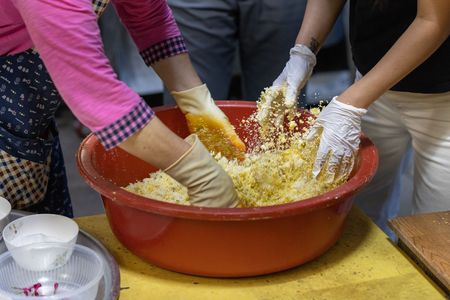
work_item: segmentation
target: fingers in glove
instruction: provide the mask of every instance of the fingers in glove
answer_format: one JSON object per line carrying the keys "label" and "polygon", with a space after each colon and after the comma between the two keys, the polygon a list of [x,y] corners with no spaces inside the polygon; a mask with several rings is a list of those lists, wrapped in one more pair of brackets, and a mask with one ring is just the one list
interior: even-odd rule
{"label": "fingers in glove", "polygon": [[280,87],[285,83],[287,78],[285,70],[285,68],[280,75],[275,79],[272,85],[272,86],[276,87]]}
{"label": "fingers in glove", "polygon": [[318,153],[318,154],[314,163],[314,165],[312,173],[314,178],[315,178],[319,175],[327,160],[327,154],[323,153]]}
{"label": "fingers in glove", "polygon": [[268,119],[272,109],[273,102],[275,97],[272,95],[267,95],[259,102],[258,103],[258,108],[256,117],[259,123],[261,124],[265,123]]}
{"label": "fingers in glove", "polygon": [[285,116],[283,112],[278,112],[280,113],[276,113],[273,122],[275,126],[275,128],[281,128],[283,126],[284,122]]}
{"label": "fingers in glove", "polygon": [[269,88],[264,90],[259,99],[258,104],[258,111],[256,116],[259,123],[263,132],[270,131],[269,129],[273,126],[277,127],[283,124],[284,116],[285,112],[283,87],[273,86]]}
{"label": "fingers in glove", "polygon": [[188,189],[189,201],[193,206],[216,207],[237,207],[239,200],[232,180],[213,158],[195,134],[186,137],[185,141],[191,145],[190,149],[186,152],[174,163],[163,171]]}
{"label": "fingers in glove", "polygon": [[317,125],[313,125],[309,130],[307,134],[305,139],[308,141],[310,141],[317,137],[316,136],[321,134],[322,128],[321,126]]}
{"label": "fingers in glove", "polygon": [[208,150],[215,153],[220,153],[224,156],[230,159],[236,158],[240,160],[244,159],[246,149],[245,145],[235,132],[233,126],[225,119],[212,118],[207,116],[202,116],[187,114],[186,118],[190,132],[197,134],[199,138]]}
{"label": "fingers in glove", "polygon": [[330,152],[329,158],[326,165],[326,170],[325,175],[327,184],[328,183],[332,183],[335,179],[336,178],[338,173],[341,168],[341,164],[343,159],[343,152],[338,150],[339,151],[336,151]]}
{"label": "fingers in glove", "polygon": [[297,101],[299,87],[296,85],[288,81],[287,84],[286,94],[285,99],[285,104],[286,108],[290,109],[294,108]]}
{"label": "fingers in glove", "polygon": [[343,157],[338,174],[337,175],[337,180],[346,180],[350,174],[353,169],[355,159],[353,156],[349,156],[347,155]]}
{"label": "fingers in glove", "polygon": [[317,152],[316,157],[314,164],[312,173],[315,178],[319,175],[327,161],[328,157],[330,151],[329,151],[328,147],[321,142],[319,146],[319,148]]}

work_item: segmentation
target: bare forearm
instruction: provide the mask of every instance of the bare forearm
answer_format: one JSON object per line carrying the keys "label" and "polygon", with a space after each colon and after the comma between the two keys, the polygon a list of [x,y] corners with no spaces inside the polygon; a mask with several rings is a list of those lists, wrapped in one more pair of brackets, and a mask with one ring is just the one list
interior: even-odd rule
{"label": "bare forearm", "polygon": [[189,144],[172,132],[155,116],[144,128],[129,138],[119,145],[122,149],[160,169],[165,169],[171,165],[189,149]]}
{"label": "bare forearm", "polygon": [[172,56],[165,59],[159,61],[152,65],[153,68],[162,80],[169,91],[182,91],[190,89],[198,86],[202,84],[202,81],[201,81],[192,65],[188,53]]}
{"label": "bare forearm", "polygon": [[307,4],[306,10],[300,30],[296,40],[296,44],[302,44],[308,46],[312,52],[317,53],[331,30],[346,0],[309,0]]}
{"label": "bare forearm", "polygon": [[[450,32],[450,12],[445,16],[435,17],[432,12],[430,17],[428,14],[422,15],[419,9],[418,15],[408,28],[379,62],[360,80],[347,89],[339,98],[342,101],[353,106],[366,108],[386,91],[396,84],[418,66],[424,62],[448,37]],[[450,11],[450,5],[442,2],[448,0],[438,0],[443,4],[437,5],[441,10]]]}

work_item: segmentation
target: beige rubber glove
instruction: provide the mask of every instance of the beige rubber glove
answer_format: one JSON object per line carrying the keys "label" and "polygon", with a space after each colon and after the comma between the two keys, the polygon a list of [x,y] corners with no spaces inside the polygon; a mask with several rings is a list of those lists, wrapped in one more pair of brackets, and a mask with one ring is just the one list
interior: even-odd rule
{"label": "beige rubber glove", "polygon": [[238,198],[232,180],[213,158],[195,134],[192,134],[184,140],[193,146],[174,163],[163,171],[183,185],[187,187],[190,203],[195,206],[212,207],[236,207],[238,204]]}
{"label": "beige rubber glove", "polygon": [[236,133],[233,127],[225,115],[215,103],[205,83],[197,87],[184,91],[171,93],[180,109],[185,114],[190,132],[197,134],[199,138],[209,151],[221,154],[230,159],[236,158],[243,159],[246,148],[245,144],[241,140]]}

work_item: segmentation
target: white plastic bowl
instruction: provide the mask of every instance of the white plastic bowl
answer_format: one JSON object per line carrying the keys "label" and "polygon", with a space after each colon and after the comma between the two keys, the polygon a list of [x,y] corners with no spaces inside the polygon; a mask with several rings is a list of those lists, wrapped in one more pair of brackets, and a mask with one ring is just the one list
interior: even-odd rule
{"label": "white plastic bowl", "polygon": [[[28,299],[33,296],[39,296],[39,299],[49,300],[66,299],[94,300],[97,294],[100,281],[104,274],[104,267],[102,259],[96,252],[82,245],[75,245],[73,249],[73,253],[67,263],[60,267],[49,271],[32,271],[21,268],[14,260],[10,251],[0,255],[0,299],[12,299],[16,300]],[[32,245],[16,248],[15,251],[21,251],[28,252],[26,248]],[[53,246],[62,250],[66,252],[69,248],[59,245]]]}
{"label": "white plastic bowl", "polygon": [[[17,264],[26,269],[34,271],[40,271],[49,270],[60,267],[67,262],[71,255],[77,239],[79,228],[76,222],[69,218],[63,216],[51,214],[39,214],[26,216],[15,220],[7,225],[3,230],[3,237],[7,248],[11,253]],[[17,247],[30,246],[24,251],[14,251]],[[40,243],[47,243],[45,247]]]}
{"label": "white plastic bowl", "polygon": [[8,223],[9,222],[9,218],[8,218],[11,211],[11,205],[8,200],[2,197],[0,197],[0,238],[1,236],[1,232]]}
{"label": "white plastic bowl", "polygon": [[2,197],[0,197],[0,254],[4,252],[6,248],[5,244],[4,244],[2,236],[2,232],[5,226],[8,224],[9,220],[9,215],[11,211],[11,206],[8,200]]}

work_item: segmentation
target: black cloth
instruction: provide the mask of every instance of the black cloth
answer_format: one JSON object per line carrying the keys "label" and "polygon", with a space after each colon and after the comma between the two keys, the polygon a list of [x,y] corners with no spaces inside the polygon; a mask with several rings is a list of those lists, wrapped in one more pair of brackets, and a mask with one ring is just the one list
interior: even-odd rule
{"label": "black cloth", "polygon": [[[356,67],[363,75],[372,69],[403,33],[413,21],[416,15],[417,9],[417,0],[351,0],[350,5],[350,40],[352,49],[353,59]],[[450,38],[447,39],[424,63],[419,66],[392,88],[391,90],[419,93],[441,93],[450,91]],[[410,51],[414,51],[413,47]]]}

